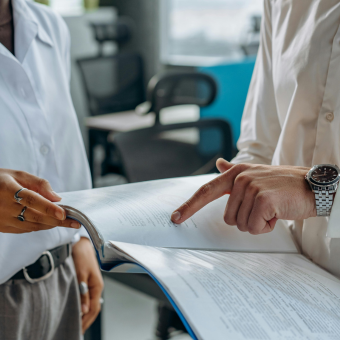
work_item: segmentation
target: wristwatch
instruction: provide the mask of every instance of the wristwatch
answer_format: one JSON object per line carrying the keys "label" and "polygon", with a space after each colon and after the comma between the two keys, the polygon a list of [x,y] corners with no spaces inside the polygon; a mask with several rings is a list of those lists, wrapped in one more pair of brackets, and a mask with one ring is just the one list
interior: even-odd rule
{"label": "wristwatch", "polygon": [[315,195],[316,206],[317,216],[329,216],[332,208],[333,203],[333,199],[336,193],[340,179],[340,170],[337,165],[327,164],[320,164],[312,167],[309,171],[305,177]]}

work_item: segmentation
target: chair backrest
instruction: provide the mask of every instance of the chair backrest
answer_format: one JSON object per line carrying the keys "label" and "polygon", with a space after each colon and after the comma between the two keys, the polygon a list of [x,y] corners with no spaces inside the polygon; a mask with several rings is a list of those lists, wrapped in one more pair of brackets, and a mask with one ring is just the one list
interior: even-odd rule
{"label": "chair backrest", "polygon": [[122,111],[134,110],[136,106],[145,100],[144,76],[143,71],[143,61],[140,55],[136,53],[120,53],[116,55],[92,57],[77,60],[81,72],[86,93],[90,112],[91,115],[97,115]]}
{"label": "chair backrest", "polygon": [[103,51],[103,44],[106,42],[115,42],[120,47],[127,42],[131,40],[132,36],[133,26],[132,22],[127,18],[119,18],[114,22],[90,22],[90,25],[93,31],[94,39],[98,42],[99,46],[99,55],[102,55]]}
{"label": "chair backrest", "polygon": [[220,157],[230,160],[233,156],[232,134],[229,123],[221,119],[205,119],[197,121],[185,123],[166,125],[159,124],[149,128],[116,134],[114,137],[114,142],[121,157],[124,172],[129,182],[137,182],[158,179],[193,175],[209,173],[216,171],[215,162]]}
{"label": "chair backrest", "polygon": [[217,85],[213,77],[204,73],[196,72],[167,72],[155,75],[149,82],[147,90],[147,102],[135,110],[143,114],[150,112],[154,112],[156,116],[156,124],[159,123],[159,118],[160,110],[164,108],[179,105],[190,104],[194,104],[200,107],[205,107],[211,104],[215,99],[217,92]]}

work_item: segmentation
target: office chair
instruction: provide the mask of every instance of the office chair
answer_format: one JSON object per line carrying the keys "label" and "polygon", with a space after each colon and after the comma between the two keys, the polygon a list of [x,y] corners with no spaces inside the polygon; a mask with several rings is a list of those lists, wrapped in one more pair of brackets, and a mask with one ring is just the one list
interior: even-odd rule
{"label": "office chair", "polygon": [[157,179],[215,172],[215,162],[218,157],[223,157],[230,160],[233,155],[230,124],[222,119],[206,119],[193,122],[165,125],[160,124],[160,116],[162,108],[187,104],[195,104],[201,107],[207,107],[213,102],[217,94],[217,86],[215,80],[209,75],[198,72],[168,72],[153,77],[149,83],[147,91],[148,101],[139,105],[135,110],[140,114],[155,114],[155,125],[149,128],[118,134],[114,137],[114,141],[121,158],[124,173],[129,182],[136,182]]}
{"label": "office chair", "polygon": [[134,110],[136,106],[145,100],[143,61],[140,55],[136,53],[119,53],[115,55],[90,57],[77,60],[82,76],[87,98],[89,110],[92,116],[130,110]]}
{"label": "office chair", "polygon": [[[105,23],[99,22],[90,24],[93,30],[94,38],[98,44],[98,55],[93,57],[85,58],[77,60],[83,82],[90,115],[94,116],[99,115],[130,110],[134,110],[136,106],[145,100],[144,71],[144,63],[142,57],[137,53],[118,53],[113,55],[103,56],[103,45],[108,42],[113,42],[117,44],[119,48],[131,39],[132,33],[132,24],[128,19],[123,18],[114,23],[110,22]],[[94,168],[94,149],[96,145],[103,145],[106,155],[102,165],[102,175],[112,172],[117,173],[121,172],[120,166],[115,157],[115,150],[113,145],[107,141],[109,132],[89,129],[89,162],[92,175]]]}
{"label": "office chair", "polygon": [[147,101],[141,104],[136,107],[136,113],[143,115],[147,114],[151,112],[155,115],[155,124],[160,124],[160,112],[163,108],[180,105],[191,104],[201,107],[209,106],[215,99],[217,94],[217,84],[213,77],[207,74],[195,71],[191,72],[167,72],[158,74],[151,78],[148,84],[147,91]]}
{"label": "office chair", "polygon": [[221,119],[203,119],[193,122],[165,125],[158,124],[150,128],[121,133],[115,135],[115,144],[120,155],[123,167],[123,172],[129,182],[137,182],[151,180],[211,173],[217,171],[215,165],[217,159],[221,157],[230,160],[233,155],[232,136],[229,123]]}
{"label": "office chair", "polygon": [[114,22],[91,22],[90,25],[93,31],[94,38],[97,42],[99,46],[99,55],[103,55],[103,47],[104,43],[113,41],[117,44],[119,49],[127,42],[131,40],[133,29],[133,22],[129,18],[121,17]]}

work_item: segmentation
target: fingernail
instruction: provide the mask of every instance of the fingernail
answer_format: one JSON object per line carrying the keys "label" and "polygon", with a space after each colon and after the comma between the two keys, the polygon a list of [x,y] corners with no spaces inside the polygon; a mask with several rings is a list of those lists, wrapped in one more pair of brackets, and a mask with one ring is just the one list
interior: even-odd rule
{"label": "fingernail", "polygon": [[80,224],[77,222],[71,222],[70,226],[73,228],[78,229],[80,228]]}
{"label": "fingernail", "polygon": [[54,191],[52,191],[52,194],[56,197],[60,199],[62,198]]}
{"label": "fingernail", "polygon": [[178,211],[174,211],[176,212],[173,212],[172,216],[172,220],[175,221],[179,221],[181,217],[181,213]]}
{"label": "fingernail", "polygon": [[55,216],[58,218],[56,219],[63,220],[65,219],[64,214],[62,211],[57,210],[55,213]]}
{"label": "fingernail", "polygon": [[83,315],[84,314],[88,313],[89,309],[87,305],[86,304],[82,304],[82,308],[81,306],[82,310]]}

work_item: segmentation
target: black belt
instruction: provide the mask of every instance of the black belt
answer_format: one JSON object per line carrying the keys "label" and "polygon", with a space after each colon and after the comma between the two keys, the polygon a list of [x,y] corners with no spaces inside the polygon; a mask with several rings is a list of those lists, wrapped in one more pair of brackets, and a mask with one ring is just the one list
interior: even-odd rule
{"label": "black belt", "polygon": [[28,282],[33,283],[46,279],[52,275],[55,269],[67,259],[71,252],[71,244],[67,244],[55,248],[51,250],[43,252],[42,254],[36,262],[24,268],[11,277],[10,280],[26,279]]}

